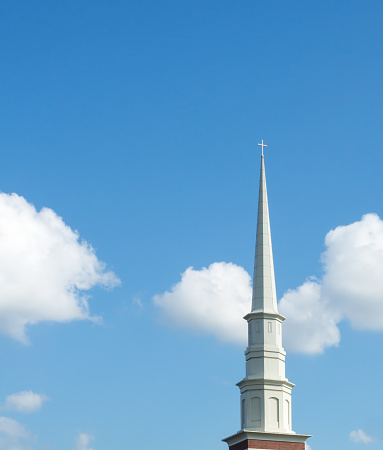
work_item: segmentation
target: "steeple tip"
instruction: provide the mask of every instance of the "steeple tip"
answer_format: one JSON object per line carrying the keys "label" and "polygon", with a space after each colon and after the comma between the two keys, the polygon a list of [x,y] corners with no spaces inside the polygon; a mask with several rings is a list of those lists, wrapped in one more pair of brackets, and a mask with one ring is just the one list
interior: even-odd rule
{"label": "steeple tip", "polygon": [[257,145],[262,147],[260,178],[258,208],[256,244],[253,287],[252,310],[260,310],[267,312],[279,314],[278,313],[273,258],[268,203],[263,148],[267,146],[263,142]]}

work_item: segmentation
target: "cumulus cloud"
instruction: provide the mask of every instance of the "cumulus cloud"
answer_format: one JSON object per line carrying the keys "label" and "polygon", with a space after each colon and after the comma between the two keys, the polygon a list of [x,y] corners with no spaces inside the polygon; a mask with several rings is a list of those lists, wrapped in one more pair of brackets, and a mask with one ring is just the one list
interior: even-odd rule
{"label": "cumulus cloud", "polygon": [[31,448],[30,443],[33,438],[30,434],[20,423],[15,420],[5,417],[0,417],[0,448],[8,450],[26,450]]}
{"label": "cumulus cloud", "polygon": [[322,297],[322,288],[320,284],[314,280],[309,280],[295,290],[289,290],[282,298],[279,304],[279,310],[287,319],[283,326],[283,341],[286,348],[296,352],[309,354],[322,353],[326,347],[337,346],[340,341],[340,332],[337,326],[341,316],[338,312],[333,309],[329,301]]}
{"label": "cumulus cloud", "polygon": [[25,413],[29,413],[37,411],[41,409],[44,402],[49,399],[44,395],[35,393],[31,391],[23,391],[7,396],[3,408],[3,409],[8,410],[12,410]]}
{"label": "cumulus cloud", "polygon": [[375,441],[376,440],[366,434],[362,429],[358,429],[358,430],[351,431],[350,435],[349,436],[351,441],[355,443],[360,443],[367,444],[371,443]]}
{"label": "cumulus cloud", "polygon": [[213,333],[219,339],[225,341],[232,341],[243,344],[246,340],[246,327],[242,318],[249,310],[251,295],[251,278],[245,269],[232,263],[216,262],[207,267],[197,271],[190,267],[181,275],[181,281],[173,286],[170,291],[154,297],[154,303],[161,308],[164,315],[168,322],[174,325],[195,329],[200,331]]}
{"label": "cumulus cloud", "polygon": [[337,324],[342,320],[348,320],[354,328],[362,330],[372,330],[383,331],[383,279],[382,275],[383,259],[383,222],[376,214],[366,214],[361,220],[346,226],[340,226],[328,233],[325,239],[326,248],[321,258],[324,270],[324,274],[321,280],[309,280],[295,290],[288,291],[280,301],[280,312],[288,317],[284,329],[285,343],[287,348],[297,352],[308,353],[320,353],[327,347],[338,345],[340,338],[340,334]]}
{"label": "cumulus cloud", "polygon": [[324,240],[327,248],[323,256],[325,275],[323,279],[323,297],[331,296],[331,300],[340,311],[351,323],[355,328],[375,330],[383,330],[383,278],[382,274],[383,260],[383,221],[375,214],[364,215],[362,220],[346,226],[341,226],[329,232]]}
{"label": "cumulus cloud", "polygon": [[[374,330],[383,331],[383,222],[376,214],[367,214],[359,221],[331,230],[325,238],[326,248],[321,257],[324,275],[321,279],[310,277],[300,286],[285,293],[279,303],[279,311],[288,318],[284,324],[284,344],[287,350],[308,354],[322,353],[328,347],[339,345],[340,340],[339,321],[348,320],[354,328],[364,330]],[[243,268],[231,263],[218,262],[200,270],[194,270],[191,266],[181,276],[181,281],[172,287],[170,291],[154,297],[155,304],[160,307],[170,323],[211,333],[220,339],[244,344],[246,340],[246,325],[242,318],[249,310],[251,303],[250,276]]]}
{"label": "cumulus cloud", "polygon": [[312,449],[309,444],[306,443],[305,445],[305,449],[308,450],[312,450]]}
{"label": "cumulus cloud", "polygon": [[90,442],[94,439],[91,435],[84,433],[80,433],[77,438],[76,441],[76,446],[75,450],[93,450],[90,446],[89,448]]}
{"label": "cumulus cloud", "polygon": [[84,292],[97,285],[112,287],[120,282],[113,272],[106,270],[105,264],[97,259],[94,249],[87,242],[80,240],[78,232],[72,230],[52,209],[44,208],[39,211],[18,194],[0,194],[0,332],[26,343],[25,326],[45,321],[68,322],[74,320],[92,319]]}

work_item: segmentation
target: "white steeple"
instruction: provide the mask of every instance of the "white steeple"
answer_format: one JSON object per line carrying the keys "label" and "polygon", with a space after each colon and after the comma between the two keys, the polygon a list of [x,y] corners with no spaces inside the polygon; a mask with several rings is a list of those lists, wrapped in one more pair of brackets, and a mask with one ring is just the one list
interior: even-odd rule
{"label": "white steeple", "polygon": [[[248,323],[248,346],[245,351],[246,361],[246,377],[237,384],[241,393],[241,431],[225,439],[229,446],[229,450],[256,449],[287,449],[304,450],[306,439],[310,436],[297,434],[292,431],[291,418],[291,391],[294,384],[290,383],[285,376],[285,352],[282,346],[282,322],[286,319],[278,313],[269,214],[263,148],[265,146],[262,139],[262,148],[259,195],[252,305],[252,310],[244,318]],[[284,447],[280,446],[281,442],[286,443]]]}
{"label": "white steeple", "polygon": [[[238,385],[241,391],[241,415],[242,429],[267,432],[274,432],[291,433],[291,390],[294,385],[285,378],[285,352],[282,346],[282,323],[285,318],[278,313],[272,248],[265,171],[264,158],[262,154],[261,163],[257,229],[253,289],[252,311],[244,317],[248,322],[248,346],[245,352],[246,358],[246,377]],[[264,146],[262,141],[262,153]]]}

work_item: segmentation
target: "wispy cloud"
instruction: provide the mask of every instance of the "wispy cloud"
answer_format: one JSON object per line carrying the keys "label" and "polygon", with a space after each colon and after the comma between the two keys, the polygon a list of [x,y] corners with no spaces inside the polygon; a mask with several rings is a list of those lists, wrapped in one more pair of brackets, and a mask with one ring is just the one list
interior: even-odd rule
{"label": "wispy cloud", "polygon": [[35,207],[23,198],[15,194],[11,195],[0,193],[0,332],[23,342],[27,342],[25,327],[29,324],[36,324],[41,321],[66,322],[74,320],[93,320],[89,310],[87,298],[83,293],[96,285],[111,286],[117,285],[119,281],[113,272],[106,270],[105,264],[98,260],[92,247],[84,241],[80,240],[78,233],[70,228],[52,209],[44,208],[40,211],[36,211]]}
{"label": "wispy cloud", "polygon": [[351,441],[355,443],[360,443],[367,444],[371,443],[375,441],[375,439],[367,435],[362,429],[358,429],[358,430],[351,431],[350,435],[349,436]]}
{"label": "wispy cloud", "polygon": [[94,437],[86,433],[79,433],[79,434],[76,440],[76,446],[75,450],[93,450],[90,446],[89,448],[90,443],[94,438]]}
{"label": "wispy cloud", "polygon": [[133,305],[139,308],[140,309],[144,308],[143,307],[143,304],[141,299],[138,297],[134,297],[132,301]]}
{"label": "wispy cloud", "polygon": [[[285,293],[279,304],[279,311],[288,318],[284,324],[284,346],[290,351],[309,354],[321,353],[329,347],[338,345],[341,336],[338,325],[341,320],[348,320],[355,329],[383,331],[383,278],[380,271],[383,266],[383,222],[376,214],[367,214],[359,221],[330,231],[325,238],[326,249],[321,257],[323,264],[324,274],[321,279],[309,278],[301,286]],[[242,318],[249,311],[251,304],[251,280],[249,274],[241,267],[231,263],[218,262],[212,264],[207,268],[196,270],[190,267],[181,275],[181,280],[168,291],[154,297],[154,302],[161,310],[163,315],[170,324],[194,329],[212,334],[222,340],[245,344],[247,339],[246,325]]]}
{"label": "wispy cloud", "polygon": [[0,417],[0,448],[6,450],[31,450],[31,443],[34,439],[32,435],[17,421],[7,417]]}
{"label": "wispy cloud", "polygon": [[41,409],[44,402],[48,400],[48,397],[44,395],[35,393],[31,391],[23,391],[18,393],[13,394],[6,397],[5,402],[2,409],[7,410],[12,410],[20,412],[27,413],[35,412]]}

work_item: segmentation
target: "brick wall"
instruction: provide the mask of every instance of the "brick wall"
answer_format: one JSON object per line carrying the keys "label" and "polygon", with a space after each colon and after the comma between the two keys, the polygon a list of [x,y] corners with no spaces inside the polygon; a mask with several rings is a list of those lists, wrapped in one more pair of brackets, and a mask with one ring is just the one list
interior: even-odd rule
{"label": "brick wall", "polygon": [[278,441],[253,440],[246,440],[229,447],[229,450],[236,450],[259,449],[284,450],[305,450],[305,443],[282,442]]}

